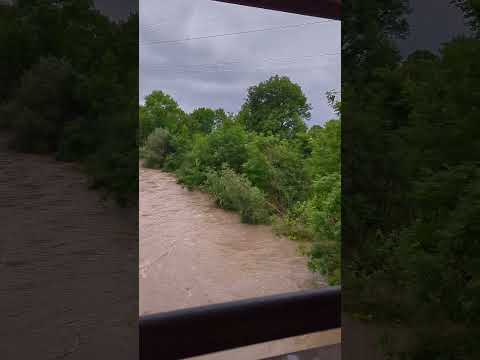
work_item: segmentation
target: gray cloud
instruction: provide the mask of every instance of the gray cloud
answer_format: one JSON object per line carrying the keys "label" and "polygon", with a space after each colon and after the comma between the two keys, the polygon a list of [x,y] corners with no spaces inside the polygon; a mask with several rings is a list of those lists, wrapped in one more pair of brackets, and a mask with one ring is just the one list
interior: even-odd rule
{"label": "gray cloud", "polygon": [[130,14],[138,12],[138,0],[94,0],[95,6],[99,11],[115,20],[126,19]]}
{"label": "gray cloud", "polygon": [[276,74],[288,76],[302,87],[313,107],[312,123],[321,123],[335,116],[326,101],[325,92],[329,90],[340,90],[340,23],[334,21],[300,27],[171,43],[157,43],[160,41],[226,33],[321,21],[322,19],[221,3],[205,0],[141,0],[139,9],[140,19],[139,49],[140,53],[140,100],[154,90],[162,90],[173,96],[187,112],[202,106],[221,108],[231,112],[237,112],[244,100],[247,88]]}
{"label": "gray cloud", "polygon": [[462,11],[452,4],[450,0],[418,0],[410,2],[411,13],[408,17],[410,30],[410,34],[408,38],[398,42],[402,55],[406,56],[414,51],[424,49],[436,52],[440,50],[443,44],[461,35],[467,35],[471,34],[468,26],[465,21]]}

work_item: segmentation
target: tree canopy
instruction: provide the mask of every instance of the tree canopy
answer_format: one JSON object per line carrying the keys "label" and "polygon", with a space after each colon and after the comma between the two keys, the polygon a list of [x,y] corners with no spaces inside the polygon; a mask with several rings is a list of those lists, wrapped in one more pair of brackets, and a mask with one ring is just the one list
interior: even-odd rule
{"label": "tree canopy", "polygon": [[[384,14],[376,1],[355,2],[361,7],[372,7],[378,27],[372,27],[372,36],[386,41],[366,44],[356,29],[361,24],[347,16],[343,28],[351,43],[342,62],[347,71],[342,73],[342,172],[343,176],[342,225],[344,310],[357,315],[408,329],[414,334],[417,341],[410,349],[404,349],[409,359],[455,359],[474,359],[479,357],[478,346],[473,346],[478,336],[476,311],[480,300],[478,288],[479,269],[476,265],[480,249],[477,245],[479,204],[478,199],[479,150],[478,109],[480,49],[478,35],[458,37],[444,44],[437,55],[420,49],[404,59],[399,58],[392,37],[402,35],[406,11],[403,2],[397,1],[391,13]],[[473,1],[458,1],[459,6],[468,6],[467,17],[475,16]]]}
{"label": "tree canopy", "polygon": [[248,89],[247,98],[239,115],[240,120],[248,131],[252,131],[263,134],[274,134],[286,138],[293,138],[297,133],[306,131],[305,121],[310,120],[310,115],[311,106],[307,103],[307,99],[298,85],[291,82],[288,77],[273,76],[272,78]]}
{"label": "tree canopy", "polygon": [[13,133],[11,146],[20,151],[53,153],[60,160],[81,162],[89,175],[93,187],[98,187],[113,195],[123,204],[137,199],[138,177],[137,117],[138,113],[138,14],[132,14],[127,20],[114,22],[95,9],[93,1],[18,0],[10,4],[1,3],[0,8],[0,23],[3,30],[0,35],[0,82],[0,110],[3,114],[1,127]]}

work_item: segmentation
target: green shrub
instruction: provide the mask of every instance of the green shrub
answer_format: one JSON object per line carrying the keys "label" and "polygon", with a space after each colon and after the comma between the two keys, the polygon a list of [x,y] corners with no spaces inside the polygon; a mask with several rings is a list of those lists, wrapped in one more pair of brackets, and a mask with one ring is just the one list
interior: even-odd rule
{"label": "green shrub", "polygon": [[161,168],[163,165],[168,151],[169,141],[170,136],[168,130],[161,128],[156,128],[148,137],[144,146],[142,150],[142,157],[143,157],[145,166],[151,168]]}
{"label": "green shrub", "polygon": [[14,134],[11,140],[11,147],[22,152],[45,153],[52,151],[54,146],[53,142],[55,138],[55,128],[53,124],[38,114],[25,107],[21,109],[18,109],[12,126]]}
{"label": "green shrub", "polygon": [[262,191],[252,185],[248,179],[243,175],[239,175],[229,168],[225,167],[219,172],[208,172],[205,184],[205,188],[213,197],[218,206],[227,210],[239,211],[240,213],[242,222],[253,224],[268,223],[270,219],[270,215],[269,206]]}
{"label": "green shrub", "polygon": [[322,273],[332,285],[340,283],[341,269],[340,257],[341,253],[341,198],[340,175],[333,173],[326,176],[320,176],[314,181],[312,194],[307,201],[299,203],[288,211],[284,216],[277,217],[274,222],[274,229],[276,233],[288,236],[291,240],[308,241],[312,244],[306,252],[309,258],[309,266],[312,271]]}
{"label": "green shrub", "polygon": [[[181,152],[175,154],[175,158],[168,159],[168,165],[172,164],[172,168],[176,165],[178,166],[176,173],[179,182],[187,186],[190,190],[203,184],[206,179],[206,174],[209,170],[209,167],[203,164],[203,155],[207,153],[207,136],[198,134],[194,136],[193,135],[191,149],[185,151],[185,153]],[[180,142],[178,137],[176,140],[177,149]]]}
{"label": "green shrub", "polygon": [[56,151],[64,121],[72,111],[72,94],[73,70],[69,64],[59,59],[49,57],[43,58],[28,71],[23,76],[12,100],[15,104],[16,111],[10,111],[11,116],[11,126],[14,131],[13,147],[18,150],[28,152],[43,152]]}
{"label": "green shrub", "polygon": [[252,183],[266,193],[270,201],[283,211],[293,207],[297,202],[305,199],[309,183],[300,151],[294,143],[273,135],[267,136],[256,135],[251,137],[250,141],[247,145],[248,160],[243,164],[242,169]]}
{"label": "green shrub", "polygon": [[90,129],[87,121],[83,118],[79,117],[71,121],[66,122],[62,133],[60,142],[56,156],[57,160],[66,161],[80,161],[87,157],[91,152],[95,150],[95,140],[92,135],[94,128]]}
{"label": "green shrub", "polygon": [[340,284],[341,256],[341,185],[340,174],[333,173],[326,176],[320,177],[314,181],[314,195],[308,204],[310,222],[314,233],[314,240],[311,251],[309,265],[312,270],[320,272],[326,276],[330,284]]}
{"label": "green shrub", "polygon": [[102,140],[96,140],[97,145],[85,161],[87,166],[87,173],[91,177],[93,186],[103,190],[105,194],[113,196],[118,201],[120,205],[125,205],[135,203],[138,199],[138,145],[135,137],[131,135],[131,131],[134,125],[138,120],[133,114],[137,113],[135,108],[130,111],[127,109],[117,114],[106,116],[101,119],[102,126],[98,135]]}
{"label": "green shrub", "polygon": [[283,216],[276,216],[273,222],[273,229],[276,234],[286,236],[292,240],[299,241],[311,241],[314,237],[314,231],[311,224],[309,213],[308,202],[301,202],[291,209]]}
{"label": "green shrub", "polygon": [[101,187],[119,199],[138,199],[138,146],[135,137],[141,137],[138,128],[138,49],[135,44],[138,37],[138,14],[133,14],[125,21],[113,21],[96,10],[89,1],[62,2],[61,6],[55,1],[35,1],[35,11],[31,11],[28,2],[14,2],[0,6],[0,22],[2,26],[0,60],[3,70],[0,82],[0,103],[5,104],[0,110],[0,128],[11,130],[11,147],[19,151],[56,154],[57,160],[82,161],[92,180],[92,185]]}
{"label": "green shrub", "polygon": [[209,167],[219,171],[224,164],[228,164],[230,168],[237,172],[241,172],[242,166],[247,159],[247,154],[246,145],[248,142],[249,136],[245,129],[241,126],[235,123],[229,122],[225,122],[222,127],[219,128],[207,136],[202,152],[198,152],[198,159],[204,167]]}
{"label": "green shrub", "polygon": [[17,106],[14,102],[9,102],[0,106],[0,129],[10,129],[12,125],[12,121],[17,111],[18,111]]}
{"label": "green shrub", "polygon": [[312,270],[318,272],[326,277],[330,285],[339,285],[341,281],[341,242],[334,240],[323,240],[314,242],[309,255],[310,258],[309,265]]}
{"label": "green shrub", "polygon": [[200,186],[204,183],[207,178],[207,176],[204,170],[197,166],[188,166],[188,161],[182,165],[182,167],[176,171],[176,174],[178,179],[178,183],[185,185],[190,191]]}
{"label": "green shrub", "polygon": [[191,150],[195,141],[195,137],[191,138],[190,134],[180,133],[170,133],[168,140],[168,152],[165,157],[163,168],[166,171],[174,172],[178,170],[184,163],[187,156]]}

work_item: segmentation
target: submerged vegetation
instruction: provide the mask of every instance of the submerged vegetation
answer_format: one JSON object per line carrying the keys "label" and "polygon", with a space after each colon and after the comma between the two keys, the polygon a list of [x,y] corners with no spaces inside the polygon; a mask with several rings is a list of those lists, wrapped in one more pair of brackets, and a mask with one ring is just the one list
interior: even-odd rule
{"label": "submerged vegetation", "polygon": [[[140,135],[141,153],[145,166],[175,173],[179,182],[191,189],[197,188],[210,193],[218,206],[239,213],[243,222],[252,224],[273,223],[276,232],[307,244],[310,268],[325,275],[331,284],[338,284],[340,280],[340,119],[327,121],[324,126],[307,127],[307,122],[310,118],[310,106],[300,87],[285,77],[275,76],[248,89],[247,99],[238,114],[228,114],[221,109],[199,108],[190,113],[184,112],[170,96],[160,91],[155,91],[146,97],[144,105],[140,106]],[[331,105],[337,107],[334,96],[330,94]]]}

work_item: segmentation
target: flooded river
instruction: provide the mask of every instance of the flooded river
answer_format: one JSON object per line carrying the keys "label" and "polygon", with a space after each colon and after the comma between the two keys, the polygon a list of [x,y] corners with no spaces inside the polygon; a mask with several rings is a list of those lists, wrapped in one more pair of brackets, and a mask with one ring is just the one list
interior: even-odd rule
{"label": "flooded river", "polygon": [[8,134],[0,134],[0,218],[2,222],[0,233],[0,311],[2,322],[0,329],[0,353],[2,359],[34,359],[59,360],[103,359],[130,360],[138,359],[137,302],[137,266],[138,253],[137,208],[122,209],[110,201],[102,201],[98,192],[89,190],[86,177],[75,164],[58,162],[52,156],[21,154],[7,150]]}
{"label": "flooded river", "polygon": [[[140,168],[140,212],[139,216],[140,236],[139,263],[140,315],[221,302],[301,290],[326,285],[314,277],[307,267],[306,259],[298,253],[296,244],[288,239],[276,237],[269,226],[247,225],[241,223],[237,214],[218,209],[205,193],[191,192],[177,184],[174,176],[159,171]],[[210,355],[207,359],[258,359],[304,348],[338,342],[339,332],[333,332],[310,335],[255,346],[222,354]]]}

